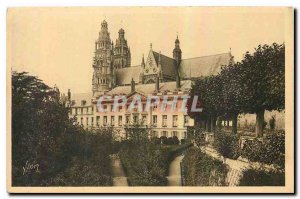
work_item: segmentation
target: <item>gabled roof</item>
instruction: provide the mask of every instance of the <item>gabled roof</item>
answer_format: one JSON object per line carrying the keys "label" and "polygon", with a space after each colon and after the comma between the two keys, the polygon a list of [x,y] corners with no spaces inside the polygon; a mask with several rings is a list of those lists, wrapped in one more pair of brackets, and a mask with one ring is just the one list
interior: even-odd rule
{"label": "gabled roof", "polygon": [[[162,67],[162,71],[163,75],[165,75],[169,77],[174,77],[175,80],[176,76],[176,61],[172,58],[166,56],[162,54],[160,54],[160,62]],[[158,53],[154,51],[153,50],[153,54],[155,58],[156,63],[158,64],[159,58],[159,53]]]}
{"label": "gabled roof", "polygon": [[124,68],[118,69],[116,69],[116,81],[117,85],[127,85],[131,83],[132,77],[135,82],[139,82],[139,78],[140,74],[141,66],[133,66]]}
{"label": "gabled roof", "polygon": [[[142,94],[151,94],[155,92],[155,84],[139,84],[135,85],[135,91],[138,92]],[[109,91],[105,94],[112,95],[119,95],[124,94],[122,95],[127,95],[131,93],[131,86],[120,86],[116,87],[110,91]],[[176,91],[176,82],[160,82],[160,89],[158,89],[162,92],[167,91]],[[184,80],[186,81],[181,81],[181,86],[180,90],[184,91],[188,91],[191,87],[191,81],[189,80]]]}
{"label": "gabled roof", "polygon": [[180,71],[180,77],[184,79],[204,76],[215,75],[221,70],[221,66],[226,65],[228,65],[232,57],[230,52],[226,53],[224,53],[215,55],[207,56],[200,57],[187,59],[183,59],[180,64],[180,68],[179,73]]}

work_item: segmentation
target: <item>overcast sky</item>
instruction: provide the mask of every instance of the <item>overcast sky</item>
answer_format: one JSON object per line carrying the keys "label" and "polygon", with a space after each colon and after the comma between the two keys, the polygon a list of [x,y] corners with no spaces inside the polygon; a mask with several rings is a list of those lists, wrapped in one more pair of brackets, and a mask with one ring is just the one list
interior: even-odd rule
{"label": "overcast sky", "polygon": [[129,8],[121,8],[103,7],[101,8],[84,8],[16,9],[8,11],[7,48],[7,65],[18,72],[25,71],[37,76],[52,87],[55,83],[63,93],[69,88],[74,92],[90,92],[92,87],[91,83],[92,77],[92,64],[94,49],[94,43],[98,36],[102,20],[106,19],[111,38],[115,42],[118,35],[118,30],[122,27],[125,31],[125,36],[131,49],[132,65],[139,65],[143,54],[147,56],[151,42],[154,50],[171,57],[177,33],[179,37],[184,58],[189,58],[228,52],[230,49],[236,61],[240,60],[246,51],[252,51],[258,44],[270,44],[274,42],[281,43],[285,41],[284,27],[286,18],[284,10],[280,8],[275,9],[265,8],[195,8],[190,7],[182,8]]}

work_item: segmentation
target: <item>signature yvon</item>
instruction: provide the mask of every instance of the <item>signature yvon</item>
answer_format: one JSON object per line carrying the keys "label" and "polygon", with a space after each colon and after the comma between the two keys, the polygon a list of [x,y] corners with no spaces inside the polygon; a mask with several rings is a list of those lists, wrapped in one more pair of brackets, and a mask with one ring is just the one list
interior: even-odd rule
{"label": "signature yvon", "polygon": [[25,175],[33,171],[38,172],[39,172],[39,164],[33,163],[29,163],[29,162],[27,159],[25,166],[23,166],[23,175]]}

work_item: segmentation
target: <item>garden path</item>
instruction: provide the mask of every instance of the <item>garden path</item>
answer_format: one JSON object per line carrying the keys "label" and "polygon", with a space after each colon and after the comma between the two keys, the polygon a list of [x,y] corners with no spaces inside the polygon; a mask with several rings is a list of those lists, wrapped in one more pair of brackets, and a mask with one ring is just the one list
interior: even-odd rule
{"label": "garden path", "polygon": [[120,160],[119,156],[116,154],[112,155],[111,156],[112,169],[113,177],[113,186],[128,186],[127,180],[127,176],[126,178],[125,173]]}
{"label": "garden path", "polygon": [[181,171],[180,164],[184,156],[182,155],[181,155],[177,157],[171,162],[169,170],[169,176],[167,177],[168,181],[168,186],[182,186],[181,177]]}

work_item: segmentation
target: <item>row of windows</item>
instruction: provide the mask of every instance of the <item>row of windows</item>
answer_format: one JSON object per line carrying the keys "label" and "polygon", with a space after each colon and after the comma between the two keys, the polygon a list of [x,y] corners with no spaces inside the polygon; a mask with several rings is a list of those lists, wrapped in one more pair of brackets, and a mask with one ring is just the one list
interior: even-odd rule
{"label": "row of windows", "polygon": [[[133,123],[134,124],[146,124],[147,119],[147,115],[142,115],[142,117],[140,121],[139,119],[139,115],[133,115],[132,118],[132,122],[129,115],[126,115],[125,118],[125,125]],[[172,126],[174,127],[178,127],[178,115],[173,115],[172,118]],[[167,127],[167,115],[163,115],[162,118],[162,127]],[[152,124],[155,128],[157,125],[157,115],[153,115],[152,118]],[[123,125],[123,118],[121,115],[117,117],[118,119],[117,123],[119,127]],[[109,124],[112,126],[114,126],[116,125],[115,120],[115,116],[110,116],[110,120]],[[108,116],[103,116],[103,126],[107,126],[108,124]],[[185,115],[184,118],[184,125],[185,127],[188,126],[189,116]],[[96,116],[96,126],[100,126],[100,116]],[[91,125],[94,126],[94,117],[91,117]],[[86,121],[86,125],[89,126],[89,119],[87,116]],[[83,120],[83,119],[81,116],[80,123],[82,125],[84,125]]]}
{"label": "row of windows", "polygon": [[187,137],[187,132],[185,131],[181,133],[177,131],[151,131],[150,136],[153,137],[160,137],[164,136],[167,137],[171,137],[175,136],[182,139],[186,139]]}
{"label": "row of windows", "polygon": [[72,113],[73,115],[84,114],[92,114],[94,110],[94,108],[92,107],[81,107],[79,108],[72,108]]}
{"label": "row of windows", "polygon": [[[117,111],[122,112],[123,108],[122,106],[118,107],[114,110],[114,106],[112,105],[102,105],[102,107],[105,111],[106,112],[113,111]],[[158,109],[157,105],[153,105],[155,106],[151,107],[152,111],[157,111]],[[145,111],[146,111],[146,104],[142,104],[142,110]],[[126,105],[126,107],[125,107],[127,111],[129,111],[130,105]],[[138,111],[138,108],[135,107],[135,108],[130,109],[133,111]],[[175,107],[176,109],[176,106]]]}

